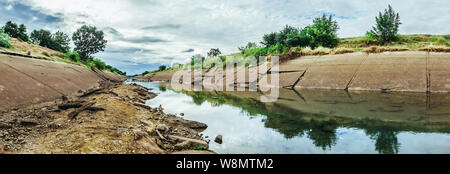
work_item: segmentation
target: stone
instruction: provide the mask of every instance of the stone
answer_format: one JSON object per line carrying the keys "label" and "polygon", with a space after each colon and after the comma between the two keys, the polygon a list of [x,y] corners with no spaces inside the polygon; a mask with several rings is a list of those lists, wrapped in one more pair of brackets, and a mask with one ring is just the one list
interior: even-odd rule
{"label": "stone", "polygon": [[218,137],[217,135],[214,141],[219,144],[222,144],[222,135],[218,135]]}

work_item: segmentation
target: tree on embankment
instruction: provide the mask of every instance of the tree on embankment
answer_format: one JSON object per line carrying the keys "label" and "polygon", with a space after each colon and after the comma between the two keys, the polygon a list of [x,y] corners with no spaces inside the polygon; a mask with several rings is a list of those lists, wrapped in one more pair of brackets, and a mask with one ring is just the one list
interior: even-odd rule
{"label": "tree on embankment", "polygon": [[86,61],[91,58],[92,60],[91,55],[99,52],[100,51],[104,51],[105,48],[108,41],[104,39],[104,35],[103,31],[99,30],[94,26],[90,26],[84,25],[75,32],[73,34],[72,39],[74,42],[75,46],[74,51],[78,52],[83,60]]}
{"label": "tree on embankment", "polygon": [[380,12],[379,13],[378,17],[374,18],[376,19],[376,26],[374,26],[371,30],[367,32],[367,37],[368,37],[374,40],[378,43],[381,44],[385,44],[394,41],[398,40],[398,34],[397,36],[399,25],[402,24],[400,21],[399,13],[396,13],[390,5],[388,5],[388,8],[384,10],[384,13]]}

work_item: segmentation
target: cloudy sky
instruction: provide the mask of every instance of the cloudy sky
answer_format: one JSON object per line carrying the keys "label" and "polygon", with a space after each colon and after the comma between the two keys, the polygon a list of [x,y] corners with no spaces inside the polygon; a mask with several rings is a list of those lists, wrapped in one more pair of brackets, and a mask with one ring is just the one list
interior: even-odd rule
{"label": "cloudy sky", "polygon": [[105,32],[109,44],[104,52],[93,55],[130,74],[140,73],[146,70],[153,70],[161,64],[169,65],[176,62],[182,62],[194,54],[205,54],[211,48],[219,48],[224,53],[231,53],[238,52],[237,47],[243,45],[248,41],[259,42],[263,34],[280,30],[286,24],[302,28],[312,23],[312,19],[325,13],[335,16],[340,26],[339,37],[362,36],[374,23],[374,17],[390,3],[399,14],[403,23],[400,28],[400,34],[450,34],[450,17],[449,13],[450,1],[441,0],[274,0],[182,0],[0,0],[0,23],[4,24],[8,19],[18,23],[23,23],[28,27],[30,32],[34,29],[39,29],[43,28],[54,32],[58,30],[71,33],[84,24],[97,26]]}

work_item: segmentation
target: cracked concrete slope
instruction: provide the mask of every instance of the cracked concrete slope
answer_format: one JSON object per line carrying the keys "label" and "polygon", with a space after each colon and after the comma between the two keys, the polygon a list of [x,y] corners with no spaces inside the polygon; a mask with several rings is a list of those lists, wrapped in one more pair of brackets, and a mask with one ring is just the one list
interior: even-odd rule
{"label": "cracked concrete slope", "polygon": [[450,54],[446,53],[430,53],[429,56],[429,65],[430,91],[433,92],[450,92]]}
{"label": "cracked concrete slope", "polygon": [[334,55],[330,55],[322,56],[309,68],[300,82],[296,84],[295,88],[310,88],[333,89],[346,89],[348,84],[351,80],[356,72],[358,71],[361,64],[364,60],[367,55],[363,53],[352,53],[350,54]]}
{"label": "cracked concrete slope", "polygon": [[[65,63],[14,56],[4,55],[0,55],[0,110],[53,100],[64,95],[69,95],[81,90],[85,90],[98,85],[98,83],[103,80],[92,71],[85,67]],[[100,72],[105,76],[111,79],[123,79],[124,77],[108,72]]]}
{"label": "cracked concrete slope", "polygon": [[426,52],[384,52],[386,53],[374,54],[370,54],[353,81],[349,86],[349,90],[383,90],[402,91],[423,92],[427,92],[426,65]]}

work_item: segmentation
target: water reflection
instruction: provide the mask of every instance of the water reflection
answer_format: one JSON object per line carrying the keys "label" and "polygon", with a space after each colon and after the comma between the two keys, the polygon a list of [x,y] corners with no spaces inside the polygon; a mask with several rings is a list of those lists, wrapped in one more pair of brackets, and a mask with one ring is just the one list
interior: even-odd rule
{"label": "water reflection", "polygon": [[[242,115],[260,118],[265,128],[274,130],[282,134],[286,141],[292,140],[297,142],[302,138],[306,138],[311,141],[314,146],[324,151],[352,153],[372,153],[367,150],[359,150],[348,147],[335,147],[339,143],[354,143],[352,142],[342,142],[343,133],[350,132],[352,137],[361,137],[352,130],[362,130],[365,135],[373,141],[375,151],[379,153],[388,154],[398,153],[403,145],[410,147],[415,146],[407,153],[429,153],[433,145],[440,148],[435,148],[433,152],[448,153],[450,148],[450,94],[433,94],[429,96],[419,93],[403,93],[357,92],[351,92],[336,90],[301,90],[297,91],[282,89],[279,101],[271,103],[263,103],[259,101],[260,94],[256,92],[197,92],[175,91],[178,95],[187,95],[198,108],[198,112],[191,112],[200,114],[201,107],[205,107],[205,102],[218,109],[227,106],[233,106],[240,109]],[[405,142],[420,140],[425,141],[441,136],[440,142],[422,142],[415,144],[409,143],[401,144],[399,138],[400,133]],[[167,84],[159,83],[159,92],[171,91]],[[294,149],[291,153],[311,153],[301,149]],[[280,142],[279,146],[287,146],[291,148],[291,145],[286,145],[287,142]],[[263,152],[271,147],[265,147],[259,151]],[[365,139],[359,142],[368,143]],[[240,147],[226,147],[231,149]],[[211,126],[207,129],[216,129]],[[211,118],[209,122],[215,122]],[[273,141],[277,141],[272,135]],[[368,146],[361,143],[360,146]],[[238,152],[236,151],[227,151],[223,152]],[[415,135],[425,133],[425,135]],[[235,119],[240,117],[232,117]]]}

